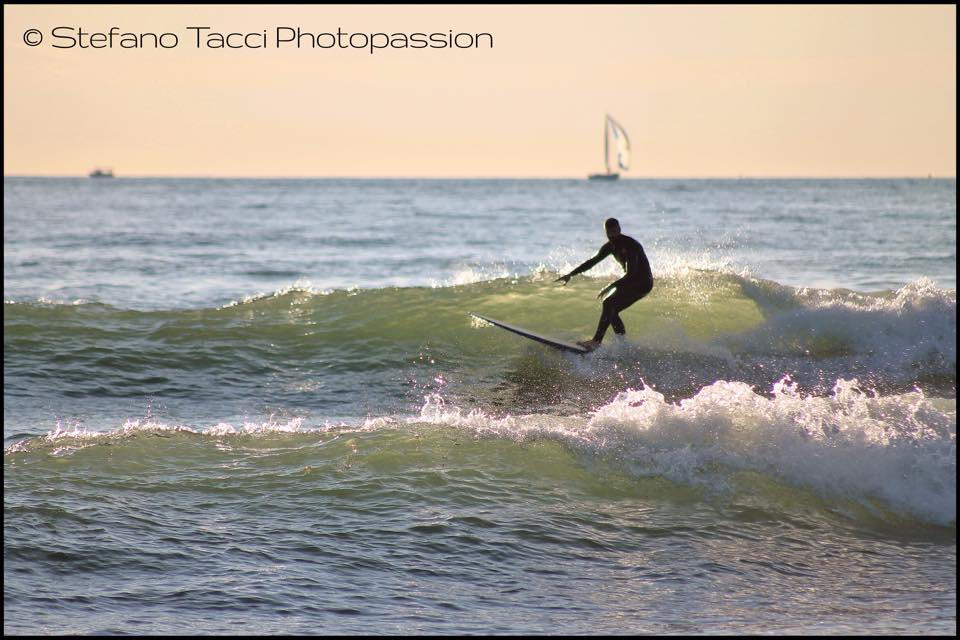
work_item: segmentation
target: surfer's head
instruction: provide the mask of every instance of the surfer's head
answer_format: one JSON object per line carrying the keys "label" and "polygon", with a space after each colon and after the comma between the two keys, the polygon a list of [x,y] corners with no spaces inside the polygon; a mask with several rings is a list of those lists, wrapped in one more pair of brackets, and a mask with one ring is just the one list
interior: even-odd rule
{"label": "surfer's head", "polygon": [[613,218],[608,218],[604,225],[607,237],[611,240],[619,236],[621,233],[620,225],[617,219]]}

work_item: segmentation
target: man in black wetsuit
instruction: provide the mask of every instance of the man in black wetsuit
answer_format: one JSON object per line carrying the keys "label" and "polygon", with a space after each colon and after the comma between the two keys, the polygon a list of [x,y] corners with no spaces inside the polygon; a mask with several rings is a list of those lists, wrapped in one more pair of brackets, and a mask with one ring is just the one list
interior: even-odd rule
{"label": "man in black wetsuit", "polygon": [[625,335],[625,327],[619,315],[620,312],[647,295],[653,289],[653,279],[648,260],[640,243],[634,239],[621,233],[619,222],[613,218],[605,220],[605,230],[609,241],[601,247],[596,255],[556,281],[566,283],[574,276],[590,269],[606,257],[612,255],[626,271],[625,275],[603,289],[597,297],[601,298],[615,287],[615,292],[604,300],[600,320],[595,334],[592,340],[578,342],[591,351],[599,347],[608,327],[612,324],[615,334]]}

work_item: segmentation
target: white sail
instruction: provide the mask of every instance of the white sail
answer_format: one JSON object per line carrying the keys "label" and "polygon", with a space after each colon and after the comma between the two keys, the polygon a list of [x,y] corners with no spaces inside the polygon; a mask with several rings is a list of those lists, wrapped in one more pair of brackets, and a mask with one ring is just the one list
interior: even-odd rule
{"label": "white sail", "polygon": [[628,136],[624,128],[611,117],[607,115],[609,130],[613,136],[615,144],[614,144],[617,154],[617,164],[623,170],[628,170],[630,161],[630,145]]}
{"label": "white sail", "polygon": [[[616,165],[621,170],[628,170],[630,163],[630,146],[629,139],[623,127],[607,113],[604,122],[604,164],[606,169],[606,173],[589,174],[588,179],[593,180],[615,180],[619,178],[619,173],[611,170],[610,154],[612,150],[616,152]],[[611,135],[614,141],[611,145]]]}

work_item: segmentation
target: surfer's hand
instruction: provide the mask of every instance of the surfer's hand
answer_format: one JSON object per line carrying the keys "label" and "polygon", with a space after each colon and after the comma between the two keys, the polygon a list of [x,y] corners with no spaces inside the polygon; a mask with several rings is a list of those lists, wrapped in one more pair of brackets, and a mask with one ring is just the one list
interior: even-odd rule
{"label": "surfer's hand", "polygon": [[567,283],[568,283],[571,277],[570,275],[563,275],[556,279],[555,282],[563,282],[564,287]]}

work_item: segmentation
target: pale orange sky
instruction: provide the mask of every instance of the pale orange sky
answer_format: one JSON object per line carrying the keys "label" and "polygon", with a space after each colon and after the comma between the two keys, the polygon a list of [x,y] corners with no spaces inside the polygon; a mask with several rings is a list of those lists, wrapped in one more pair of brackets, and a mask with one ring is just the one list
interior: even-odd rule
{"label": "pale orange sky", "polygon": [[[84,175],[95,166],[112,167],[118,176],[373,177],[576,177],[602,170],[602,125],[608,111],[626,128],[633,144],[633,165],[625,177],[821,176],[826,177],[956,176],[956,10],[954,5],[912,6],[347,6],[4,6],[4,174],[9,175]],[[397,50],[293,49],[197,50],[190,26],[208,26],[218,32],[267,32],[271,46],[275,27],[290,26],[313,32],[485,32],[493,35],[494,48]],[[51,48],[55,26],[103,33],[115,26],[122,32],[173,32],[181,41],[173,50]],[[37,28],[45,38],[39,47],[27,47],[23,33]]]}

